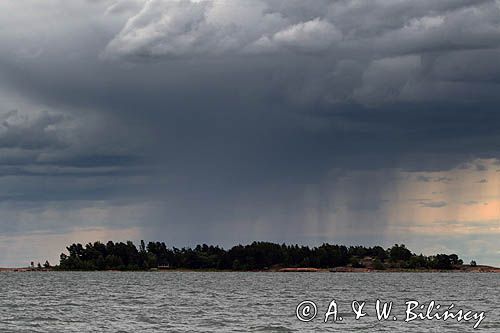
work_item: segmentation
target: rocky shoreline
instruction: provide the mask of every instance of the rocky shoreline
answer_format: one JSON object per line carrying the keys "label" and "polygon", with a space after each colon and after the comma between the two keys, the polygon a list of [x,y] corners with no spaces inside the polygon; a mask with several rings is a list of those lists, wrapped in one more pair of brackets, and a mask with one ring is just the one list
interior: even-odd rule
{"label": "rocky shoreline", "polygon": [[[379,270],[372,268],[359,268],[347,266],[331,268],[330,269],[324,268],[298,267],[289,267],[264,270],[237,271],[235,270],[205,270],[183,269],[156,269],[153,271],[166,272],[284,272],[329,272],[340,273],[344,272],[349,273],[371,273],[375,272],[380,273],[396,273],[400,272],[411,273],[437,273],[441,272],[452,273],[500,273],[500,268],[483,265],[472,266],[468,265],[464,265],[455,269],[448,270],[426,269],[412,269],[390,268]],[[60,271],[52,268],[49,269],[45,268],[40,269],[27,267],[29,268],[0,268],[0,272],[37,272]],[[107,271],[120,272],[119,270],[105,270]]]}
{"label": "rocky shoreline", "polygon": [[383,270],[379,270],[372,268],[358,268],[346,266],[342,267],[337,267],[329,269],[307,268],[308,267],[298,268],[284,268],[277,270],[272,270],[279,272],[338,272],[359,273],[382,272],[406,272],[410,273],[413,272],[417,273],[422,272],[448,272],[452,273],[456,272],[461,273],[459,272],[483,273],[481,272],[490,273],[500,273],[500,268],[490,266],[482,265],[472,266],[468,265],[464,265],[456,269],[449,270],[427,269],[410,269],[392,268],[388,268]]}

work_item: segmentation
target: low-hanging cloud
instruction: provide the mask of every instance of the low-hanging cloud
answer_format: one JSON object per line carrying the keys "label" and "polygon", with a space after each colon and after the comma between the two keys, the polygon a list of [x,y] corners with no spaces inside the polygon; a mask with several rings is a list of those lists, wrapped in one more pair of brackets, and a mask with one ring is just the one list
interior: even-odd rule
{"label": "low-hanging cloud", "polygon": [[45,147],[60,147],[64,145],[64,140],[59,137],[57,128],[60,126],[65,117],[61,114],[46,112],[40,112],[35,115],[22,115],[18,110],[13,110],[5,113],[0,113],[0,149],[11,148],[16,148],[28,150],[39,149]]}

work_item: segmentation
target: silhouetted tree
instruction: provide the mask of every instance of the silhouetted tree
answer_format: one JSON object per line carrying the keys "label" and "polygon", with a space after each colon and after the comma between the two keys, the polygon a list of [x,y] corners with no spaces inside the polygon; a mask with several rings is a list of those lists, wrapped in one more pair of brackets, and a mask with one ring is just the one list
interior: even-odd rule
{"label": "silhouetted tree", "polygon": [[438,254],[431,259],[431,267],[437,269],[451,269],[452,267],[452,262],[449,255],[444,254]]}
{"label": "silhouetted tree", "polygon": [[396,244],[389,250],[389,259],[394,262],[399,261],[406,261],[410,259],[412,255],[411,251],[410,251],[406,248],[404,244],[400,245]]}
{"label": "silhouetted tree", "polygon": [[440,254],[432,257],[420,256],[415,255],[403,245],[396,245],[386,250],[379,246],[371,247],[334,245],[325,243],[318,247],[278,244],[267,242],[256,242],[246,245],[237,245],[227,250],[216,246],[204,244],[191,248],[187,247],[180,249],[174,247],[170,249],[162,242],[140,242],[139,249],[130,241],[116,243],[109,241],[105,244],[99,242],[89,243],[84,246],[80,244],[72,244],[67,247],[68,254],[62,252],[58,269],[69,270],[145,270],[161,266],[174,268],[203,269],[256,270],[263,270],[282,267],[308,267],[325,268],[350,265],[354,267],[363,267],[362,260],[367,257],[373,260],[373,268],[378,269],[386,268],[385,260],[389,259],[391,267],[396,267],[417,269],[422,268],[450,269],[463,263],[456,254],[448,255]]}

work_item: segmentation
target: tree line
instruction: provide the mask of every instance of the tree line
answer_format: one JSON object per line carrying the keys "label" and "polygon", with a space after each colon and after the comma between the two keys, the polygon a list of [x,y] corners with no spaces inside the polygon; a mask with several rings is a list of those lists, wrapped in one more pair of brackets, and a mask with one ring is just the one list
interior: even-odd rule
{"label": "tree line", "polygon": [[181,249],[174,247],[170,248],[163,242],[149,242],[146,246],[145,241],[141,241],[138,249],[132,241],[118,242],[109,241],[105,244],[98,241],[84,245],[77,243],[67,247],[68,254],[62,253],[60,257],[60,262],[56,269],[67,270],[147,270],[159,268],[186,269],[251,270],[264,270],[285,267],[298,267],[331,268],[342,266],[363,267],[369,266],[375,269],[399,268],[406,269],[437,269],[446,270],[459,267],[464,262],[455,254],[439,254],[431,256],[417,255],[403,245],[396,244],[390,248],[385,249],[380,246],[373,247],[334,245],[325,243],[318,247],[278,244],[267,242],[254,242],[248,245],[238,245],[226,250],[218,246],[202,244],[193,248],[187,247]]}

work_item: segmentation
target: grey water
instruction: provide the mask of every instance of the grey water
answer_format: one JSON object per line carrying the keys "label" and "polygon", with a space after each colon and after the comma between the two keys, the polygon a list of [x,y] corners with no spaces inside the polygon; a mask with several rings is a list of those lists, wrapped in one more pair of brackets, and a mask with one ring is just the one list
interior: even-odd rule
{"label": "grey water", "polygon": [[[0,332],[340,332],[353,331],[376,332],[500,332],[500,273],[312,273],[186,272],[25,272],[21,273],[0,273]],[[457,309],[485,312],[485,318],[477,329],[473,329],[475,321],[437,320],[417,320],[405,322],[405,303],[411,299],[427,305],[432,299],[445,310],[453,303]],[[295,307],[305,299],[316,303],[317,316],[309,322],[299,321]],[[388,320],[377,320],[375,306],[376,299],[386,302],[393,301],[393,309]],[[364,311],[367,315],[356,320],[350,306],[354,300],[365,301]],[[332,300],[336,301],[338,313],[337,321],[324,322],[324,316]]]}

